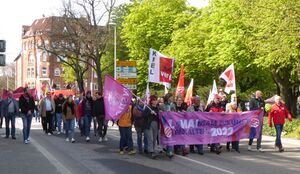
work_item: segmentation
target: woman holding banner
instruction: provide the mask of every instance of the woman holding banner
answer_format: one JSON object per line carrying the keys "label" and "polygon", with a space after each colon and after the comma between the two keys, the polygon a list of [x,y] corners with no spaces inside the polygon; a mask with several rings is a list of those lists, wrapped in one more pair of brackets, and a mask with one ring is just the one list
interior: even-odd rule
{"label": "woman holding banner", "polygon": [[[173,95],[171,93],[167,93],[164,98],[164,103],[165,104],[161,105],[160,110],[164,112],[165,111],[171,111],[175,112],[176,110],[175,103],[174,105],[173,99]],[[167,146],[166,148],[166,152],[168,157],[171,158],[173,157],[173,146]]]}
{"label": "woman holding banner", "polygon": [[[187,104],[185,103],[184,102],[180,94],[176,97],[175,108],[176,108],[176,112],[186,112],[187,108]],[[182,152],[182,155],[185,156],[188,154],[187,149],[186,150],[185,145],[175,145],[174,147],[174,151],[177,155],[181,149]]]}
{"label": "woman holding banner", "polygon": [[[236,100],[232,100],[232,102],[228,104],[228,107],[226,111],[227,112],[229,113],[238,112],[238,106],[236,102]],[[231,141],[233,142],[227,142],[226,147],[227,151],[230,151],[230,143],[232,144],[232,150],[233,148],[236,152],[240,153],[239,148],[239,141]],[[235,93],[234,95],[233,93],[231,98],[233,98],[233,94],[235,98]]]}

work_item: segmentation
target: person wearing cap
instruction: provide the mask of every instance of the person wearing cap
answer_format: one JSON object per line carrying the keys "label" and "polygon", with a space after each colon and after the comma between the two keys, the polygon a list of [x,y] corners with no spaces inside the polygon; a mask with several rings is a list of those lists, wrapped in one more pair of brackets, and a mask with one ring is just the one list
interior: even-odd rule
{"label": "person wearing cap", "polygon": [[[193,104],[189,107],[188,106],[187,112],[203,112],[204,110],[204,105],[202,104],[200,96],[196,95],[193,100]],[[203,149],[203,144],[196,144],[198,145],[190,145],[190,152],[195,153],[194,146],[196,146],[197,150],[197,152],[199,155],[203,155],[204,154]]]}
{"label": "person wearing cap", "polygon": [[[221,96],[217,94],[214,97],[213,101],[209,104],[208,105],[205,111],[208,112],[225,112],[225,107],[223,104],[222,106],[220,102],[221,100]],[[221,147],[219,143],[213,143],[215,144],[211,144],[210,152],[214,152],[219,155],[221,152],[222,145]]]}
{"label": "person wearing cap", "polygon": [[287,119],[291,122],[292,121],[292,117],[285,105],[282,102],[281,97],[276,95],[275,98],[275,102],[272,106],[272,108],[270,112],[269,111],[268,120],[269,126],[272,127],[274,122],[274,125],[276,132],[275,149],[278,148],[279,152],[283,152],[284,150],[282,146],[281,137],[282,130],[285,123],[285,118],[289,118]]}

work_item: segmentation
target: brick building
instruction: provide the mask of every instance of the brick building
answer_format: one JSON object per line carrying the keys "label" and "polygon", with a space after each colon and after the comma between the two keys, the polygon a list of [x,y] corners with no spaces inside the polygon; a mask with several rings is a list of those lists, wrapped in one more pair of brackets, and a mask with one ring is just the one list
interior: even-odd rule
{"label": "brick building", "polygon": [[[22,26],[22,45],[20,53],[15,60],[16,79],[15,83],[17,87],[23,86],[27,86],[30,88],[36,88],[39,93],[43,85],[47,85],[52,87],[55,83],[57,89],[66,89],[67,84],[64,81],[61,76],[64,71],[61,65],[60,59],[56,56],[42,49],[41,43],[44,43],[45,45],[52,44],[51,40],[57,40],[57,38],[50,38],[52,37],[46,34],[55,28],[53,27],[61,21],[62,17],[48,17],[37,19],[33,22],[31,26]],[[94,84],[97,82],[96,76],[91,77],[91,72],[89,69],[88,74],[89,79],[85,79],[85,89],[90,90],[97,90],[97,85]],[[75,81],[73,86],[74,86],[73,90],[77,90]]]}

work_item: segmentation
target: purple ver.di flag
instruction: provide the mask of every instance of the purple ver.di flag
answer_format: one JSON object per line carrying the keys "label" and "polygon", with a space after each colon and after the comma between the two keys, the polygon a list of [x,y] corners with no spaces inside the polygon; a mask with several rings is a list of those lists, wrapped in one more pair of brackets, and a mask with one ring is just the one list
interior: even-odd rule
{"label": "purple ver.di flag", "polygon": [[125,87],[121,84],[119,83],[110,76],[109,75],[105,75],[104,84],[104,97],[105,115],[105,119],[108,120],[112,120],[116,121],[127,111],[132,99],[132,93]]}
{"label": "purple ver.di flag", "polygon": [[251,128],[256,130],[256,136],[258,136],[262,126],[263,122],[263,110],[256,110],[252,111],[233,113],[225,113],[203,112],[161,112],[159,113],[161,124],[161,143],[165,145],[175,145],[198,144],[207,144],[237,141],[244,138],[249,138]]}

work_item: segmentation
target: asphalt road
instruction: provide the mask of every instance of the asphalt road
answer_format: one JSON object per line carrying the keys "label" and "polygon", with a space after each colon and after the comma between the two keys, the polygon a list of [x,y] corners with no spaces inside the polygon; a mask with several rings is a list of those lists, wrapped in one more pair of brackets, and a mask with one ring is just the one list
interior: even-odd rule
{"label": "asphalt road", "polygon": [[[225,173],[248,174],[287,174],[300,173],[300,140],[290,140],[284,139],[283,143],[285,148],[285,153],[279,153],[273,149],[274,137],[263,137],[263,147],[266,151],[263,153],[255,151],[249,152],[247,149],[246,140],[241,142],[241,153],[231,152],[222,152],[221,156],[209,152],[207,147],[205,147],[205,154],[201,156],[197,154],[190,154],[184,157],[179,155],[174,156],[174,158],[170,159],[164,156],[154,160],[145,155],[138,154],[134,155],[127,155],[129,154],[120,155],[118,149],[119,137],[119,133],[116,127],[110,127],[108,131],[108,142],[97,143],[98,137],[91,136],[91,140],[88,144],[83,137],[81,137],[77,131],[76,135],[76,143],[65,142],[64,134],[58,135],[45,135],[40,128],[39,124],[33,121],[33,126],[30,143],[26,145],[22,143],[22,135],[20,129],[17,133],[17,140],[0,138],[0,174],[15,174],[19,173],[26,174],[60,174],[88,174],[93,173],[102,174],[131,174],[135,173],[150,174],[154,173],[157,174],[217,174]],[[4,137],[4,129],[0,129],[0,134]]]}

